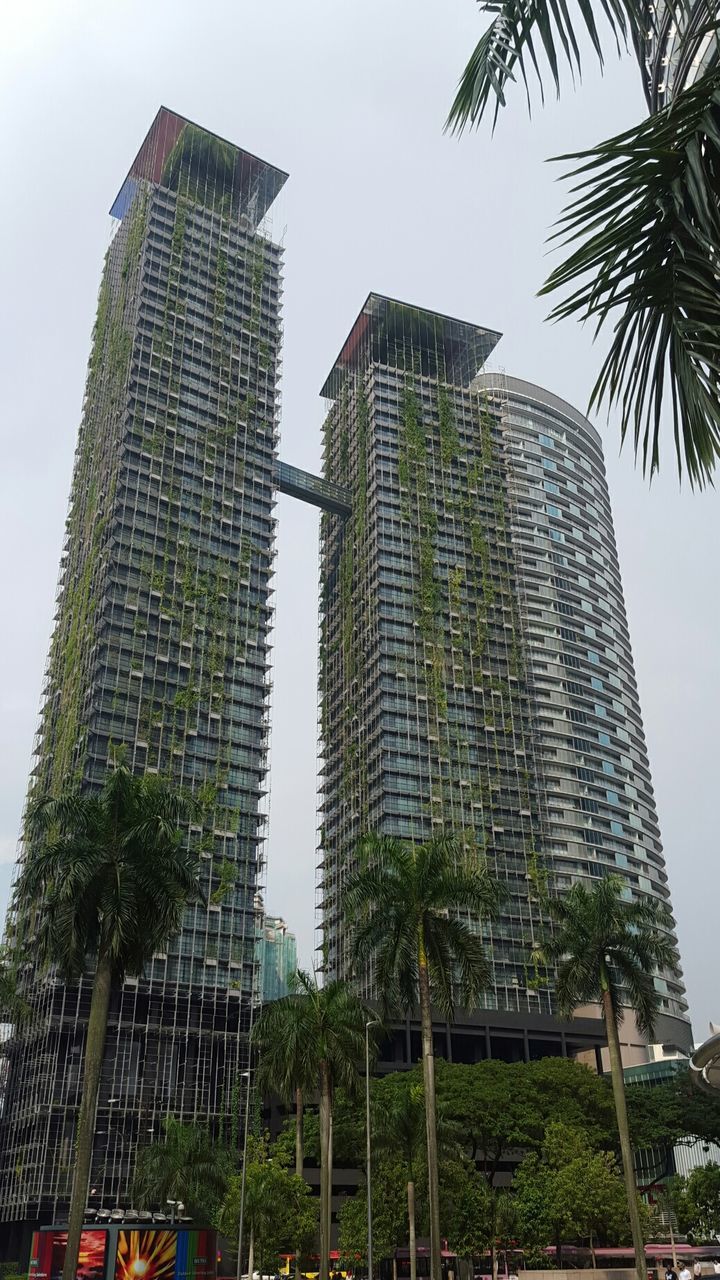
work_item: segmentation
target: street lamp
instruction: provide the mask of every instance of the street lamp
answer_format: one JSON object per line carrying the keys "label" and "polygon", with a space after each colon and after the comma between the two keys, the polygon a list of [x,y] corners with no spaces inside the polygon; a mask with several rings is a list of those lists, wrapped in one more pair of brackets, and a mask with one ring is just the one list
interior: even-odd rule
{"label": "street lamp", "polygon": [[182,1215],[185,1207],[183,1203],[179,1200],[174,1200],[168,1199],[166,1203],[170,1206],[171,1212],[171,1225],[174,1225],[176,1220],[175,1215],[177,1210],[178,1215]]}
{"label": "street lamp", "polygon": [[237,1280],[242,1280],[242,1269],[243,1235],[246,1180],[248,1134],[250,1101],[251,1071],[249,1069],[241,1073],[241,1078],[247,1078],[243,1148],[243,1160],[241,1180],[240,1209],[238,1235]]}
{"label": "street lamp", "polygon": [[371,1164],[371,1127],[370,1104],[370,1070],[369,1047],[369,1028],[379,1025],[379,1019],[374,1019],[366,1022],[365,1027],[365,1074],[366,1096],[366,1174],[367,1196],[368,1246],[367,1248],[368,1280],[373,1280],[372,1225]]}

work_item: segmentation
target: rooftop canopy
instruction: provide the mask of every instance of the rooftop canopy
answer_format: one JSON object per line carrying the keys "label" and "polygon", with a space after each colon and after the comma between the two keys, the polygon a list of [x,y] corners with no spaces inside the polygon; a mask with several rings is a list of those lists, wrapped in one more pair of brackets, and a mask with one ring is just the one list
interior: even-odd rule
{"label": "rooftop canopy", "polygon": [[175,189],[196,203],[212,208],[225,216],[246,216],[254,227],[262,219],[287,179],[287,174],[255,156],[161,106],[110,210],[112,216],[121,220],[131,203],[139,180],[145,180]]}
{"label": "rooftop canopy", "polygon": [[466,387],[472,381],[501,337],[500,333],[374,293],[370,293],[321,391],[323,398],[336,399],[348,375],[376,362],[442,379]]}

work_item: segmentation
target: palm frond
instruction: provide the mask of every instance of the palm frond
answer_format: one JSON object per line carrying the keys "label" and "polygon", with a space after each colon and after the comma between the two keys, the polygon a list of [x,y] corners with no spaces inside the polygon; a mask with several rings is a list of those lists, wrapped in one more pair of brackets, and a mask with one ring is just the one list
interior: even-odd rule
{"label": "palm frond", "polygon": [[548,278],[540,293],[571,290],[550,314],[554,320],[571,316],[595,320],[597,332],[616,315],[611,345],[592,393],[590,407],[619,408],[622,440],[629,436],[646,472],[651,476],[660,468],[662,412],[669,407],[678,471],[686,470],[690,483],[701,487],[711,480],[720,454],[720,327],[717,322],[720,274],[720,68],[706,73],[677,95],[670,106],[637,126],[587,151],[556,159],[575,165],[565,177],[573,181],[572,199],[552,239],[572,251]]}
{"label": "palm frond", "polygon": [[633,954],[617,953],[612,957],[618,980],[613,983],[613,990],[619,990],[621,984],[628,996],[628,1002],[634,1013],[639,1030],[651,1040],[655,1022],[661,1006],[661,996],[656,988],[652,970],[647,970],[637,963]]}
{"label": "palm frond", "polygon": [[547,905],[554,927],[543,940],[541,949],[544,959],[556,968],[556,994],[561,1011],[569,1017],[579,1005],[601,1002],[604,986],[609,992],[618,1021],[622,1019],[624,1001],[634,1010],[641,1029],[649,1032],[661,1001],[653,980],[657,971],[666,972],[676,968],[676,948],[670,932],[672,920],[664,904],[649,898],[627,901],[623,884],[617,876],[608,876],[589,887],[579,883],[561,898],[551,900]]}
{"label": "palm frond", "polygon": [[276,1092],[284,1101],[290,1101],[296,1089],[307,1090],[315,1084],[317,1073],[314,1037],[305,1006],[310,994],[309,990],[310,980],[305,973],[295,979],[291,994],[265,1005],[253,1027],[252,1041],[258,1052],[258,1083],[262,1090]]}
{"label": "palm frond", "polygon": [[443,922],[444,930],[452,956],[454,969],[457,975],[460,998],[466,1009],[475,1007],[482,992],[492,984],[492,966],[489,960],[480,934],[472,930],[464,921],[451,918]]}
{"label": "palm frond", "polygon": [[176,822],[195,811],[182,793],[176,793],[163,779],[133,775],[124,765],[110,771],[100,791],[91,796],[72,790],[59,797],[33,799],[26,816],[24,853],[12,901],[32,932],[37,955],[43,962],[55,964],[67,977],[78,978],[100,952],[110,959],[116,981],[128,972],[140,974],[150,957],[180,928],[186,908],[201,899],[198,857],[182,845]]}
{"label": "palm frond", "polygon": [[501,895],[475,849],[468,850],[452,832],[443,832],[420,846],[380,837],[365,837],[359,849],[360,870],[349,879],[343,900],[353,922],[353,946],[356,965],[364,970],[374,961],[375,985],[386,1009],[396,1005],[408,1011],[418,1004],[419,938],[422,932],[428,959],[433,1000],[450,1019],[454,1011],[456,981],[459,977],[462,996],[473,1002],[488,980],[488,965],[480,939],[454,917],[457,911],[468,911],[478,918],[493,918]]}
{"label": "palm frond", "polygon": [[573,78],[582,74],[580,42],[586,36],[601,66],[605,61],[595,14],[601,11],[617,52],[640,30],[641,10],[634,0],[602,0],[599,5],[589,0],[578,0],[573,12],[567,0],[485,0],[479,5],[482,12],[496,15],[488,29],[484,32],[463,72],[445,127],[460,134],[466,126],[477,127],[491,100],[494,104],[493,125],[505,100],[507,83],[522,78],[529,110],[531,103],[528,75],[532,72],[544,100],[544,84],[541,60],[545,60],[556,94],[560,94],[562,65],[566,64]]}

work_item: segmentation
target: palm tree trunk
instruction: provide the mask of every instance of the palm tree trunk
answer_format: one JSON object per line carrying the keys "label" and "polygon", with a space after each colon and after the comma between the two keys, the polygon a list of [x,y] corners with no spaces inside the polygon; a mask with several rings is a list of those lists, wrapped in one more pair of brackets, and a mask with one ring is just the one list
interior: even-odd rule
{"label": "palm tree trunk", "polygon": [[329,1257],[332,1241],[332,1187],[334,1154],[333,1131],[332,1096],[331,1097],[329,1120],[328,1163],[328,1174],[327,1178],[328,1188],[328,1265],[329,1268]]}
{"label": "palm tree trunk", "polygon": [[666,1190],[666,1205],[668,1216],[669,1235],[671,1247],[671,1252],[673,1268],[677,1274],[678,1268],[678,1259],[672,1219],[672,1206]]}
{"label": "palm tree trunk", "polygon": [[78,1117],[75,1169],[72,1186],[65,1257],[63,1265],[62,1280],[75,1280],[77,1269],[81,1234],[86,1208],[92,1156],[97,1099],[105,1045],[112,976],[110,959],[101,953],[98,958],[93,984],[90,1013],[87,1026],[83,1073],[82,1093]]}
{"label": "palm tree trunk", "polygon": [[319,1280],[328,1280],[329,1271],[330,1226],[329,1215],[330,1198],[329,1193],[330,1137],[331,1098],[330,1078],[327,1064],[324,1060],[320,1065],[320,1158],[321,1162],[320,1179],[320,1251]]}
{"label": "palm tree trunk", "polygon": [[422,1034],[423,1074],[425,1101],[428,1163],[428,1188],[430,1227],[430,1280],[441,1280],[441,1254],[436,1104],[429,975],[423,935],[421,926],[418,951],[419,971],[419,990]]}
{"label": "palm tree trunk", "polygon": [[295,1139],[295,1169],[296,1175],[302,1177],[304,1170],[304,1100],[302,1088],[298,1087],[295,1092],[296,1114]]}
{"label": "palm tree trunk", "polygon": [[647,1280],[647,1265],[638,1203],[633,1154],[630,1139],[622,1063],[616,1016],[610,991],[604,984],[602,1002],[607,1034],[613,1092],[620,1140],[621,1153],[635,1258],[636,1271],[638,1280]]}
{"label": "palm tree trunk", "polygon": [[409,1181],[407,1186],[409,1237],[410,1280],[417,1280],[416,1224],[415,1209],[415,1186],[413,1181]]}
{"label": "palm tree trunk", "polygon": [[[304,1169],[304,1102],[302,1089],[298,1086],[295,1093],[296,1115],[295,1150],[295,1171],[297,1176],[302,1177]],[[300,1246],[296,1242],[295,1251],[295,1261],[294,1270],[295,1280],[300,1280]]]}
{"label": "palm tree trunk", "polygon": [[252,1280],[254,1269],[254,1229],[251,1225],[250,1234],[248,1256],[248,1276],[249,1280]]}

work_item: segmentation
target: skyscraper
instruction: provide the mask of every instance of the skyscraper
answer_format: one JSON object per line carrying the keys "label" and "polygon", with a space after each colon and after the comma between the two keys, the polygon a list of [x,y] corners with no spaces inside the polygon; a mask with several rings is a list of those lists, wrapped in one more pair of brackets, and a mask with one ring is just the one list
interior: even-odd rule
{"label": "skyscraper", "polygon": [[258,956],[259,976],[258,987],[263,1004],[281,998],[289,993],[291,980],[297,972],[297,949],[295,935],[290,932],[284,919],[263,914],[258,941]]}
{"label": "skyscraper", "polygon": [[[350,491],[352,515],[323,514],[321,668],[323,768],[320,891],[327,968],[333,977],[350,973],[349,936],[342,913],[342,891],[359,837],[369,830],[421,841],[449,827],[472,849],[485,849],[507,893],[501,921],[482,927],[493,957],[495,984],[487,996],[489,1008],[551,1013],[551,995],[543,974],[528,967],[528,947],[541,923],[536,884],[541,829],[513,549],[500,413],[471,382],[500,336],[495,332],[370,294],[322,391],[332,403],[325,424],[325,478]],[[371,973],[360,979],[367,995],[376,994]]]}
{"label": "skyscraper", "polygon": [[[545,860],[555,891],[614,872],[623,878],[628,896],[644,895],[669,905],[670,897],[636,683],[600,435],[583,415],[551,392],[515,378],[481,374],[474,386],[495,400],[502,416],[512,513],[512,531],[536,737],[536,754],[546,822]],[[656,977],[662,1011],[656,1029],[656,1038],[690,1047],[690,1032],[682,978],[669,973]],[[630,1015],[622,1028],[629,1062],[633,1043],[640,1048],[644,1039],[632,1031]]]}
{"label": "skyscraper", "polygon": [[[263,842],[271,572],[274,539],[273,470],[276,455],[282,252],[262,222],[287,175],[163,108],[159,112],[111,209],[116,225],[102,277],[73,478],[60,585],[31,790],[51,793],[73,781],[92,789],[120,755],[137,771],[158,770],[199,797],[204,814],[187,836],[200,851],[207,906],[189,909],[182,932],[139,981],[128,980],[112,999],[93,1160],[91,1204],[127,1204],[129,1175],[138,1146],[160,1136],[164,1115],[225,1125],[246,1053],[257,933],[254,903]],[[0,1131],[0,1220],[7,1224],[61,1216],[68,1203],[89,983],[72,988],[31,967],[24,978],[37,1015],[8,1046],[9,1076]]]}
{"label": "skyscraper", "polygon": [[[323,765],[320,884],[321,912],[328,969],[335,977],[350,971],[349,936],[342,910],[342,891],[360,834],[369,830],[421,841],[445,826],[482,851],[507,892],[499,920],[481,928],[492,955],[494,975],[486,1007],[528,1015],[554,1012],[553,979],[529,958],[542,920],[541,888],[554,893],[613,870],[625,880],[627,893],[669,898],[629,644],[600,440],[592,425],[557,397],[518,380],[478,373],[500,336],[495,333],[371,294],[322,390],[332,403],[325,423],[325,477],[348,490],[352,515],[323,514],[321,676]],[[655,979],[663,1001],[658,1035],[687,1045],[690,1033],[681,979],[665,973]],[[375,994],[372,972],[360,976],[366,993]],[[627,1041],[642,1050],[629,1018]]]}

